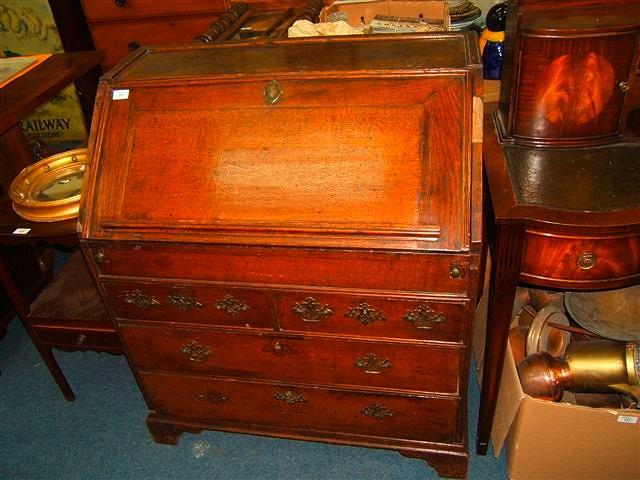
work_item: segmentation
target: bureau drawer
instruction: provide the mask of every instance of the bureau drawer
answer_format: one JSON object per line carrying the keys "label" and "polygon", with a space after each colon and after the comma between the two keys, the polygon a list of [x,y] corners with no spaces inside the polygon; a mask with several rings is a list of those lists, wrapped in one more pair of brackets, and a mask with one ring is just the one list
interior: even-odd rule
{"label": "bureau drawer", "polygon": [[453,342],[463,342],[466,327],[467,310],[465,303],[446,303],[441,301],[408,299],[394,299],[363,295],[345,295],[310,292],[287,293],[276,293],[279,324],[282,331],[343,334],[367,337],[382,337],[418,340],[429,340]]}
{"label": "bureau drawer", "polygon": [[213,15],[198,17],[180,17],[169,20],[149,20],[132,22],[95,24],[91,26],[91,32],[96,48],[105,50],[106,56],[104,63],[105,68],[109,69],[128,56],[140,46],[175,43],[193,43],[196,36],[204,32],[211,22],[215,20],[217,16]]}
{"label": "bureau drawer", "polygon": [[163,1],[151,0],[81,0],[86,19],[90,22],[98,21],[119,20],[134,18],[145,18],[157,16],[169,16],[168,20],[176,16],[190,14],[199,14],[207,16],[211,12],[221,12],[225,10],[223,0],[167,0]]}
{"label": "bureau drawer", "polygon": [[452,442],[457,440],[456,436],[459,400],[452,399],[375,394],[309,387],[298,387],[231,380],[143,373],[139,373],[138,377],[145,392],[150,408],[162,414],[180,418],[211,422],[219,421],[257,424],[299,429],[368,435],[397,438],[400,433],[404,439],[438,442]]}
{"label": "bureau drawer", "polygon": [[[186,244],[90,242],[90,249],[100,275],[157,278],[174,278],[232,283],[249,283],[273,285],[339,287],[365,289],[384,289],[402,291],[456,293],[466,293],[468,279],[472,277],[469,273],[469,257],[462,255],[423,253],[376,252],[326,249],[278,248],[192,245]],[[457,267],[461,275],[452,276],[452,268]]]}
{"label": "bureau drawer", "polygon": [[550,286],[579,286],[583,283],[589,283],[592,288],[596,286],[594,282],[601,281],[604,288],[608,282],[640,276],[640,235],[624,237],[593,237],[589,238],[573,236],[550,235],[534,231],[527,231],[526,235],[521,277],[525,281],[534,281],[539,285],[546,284]]}
{"label": "bureau drawer", "polygon": [[186,284],[168,284],[133,282],[116,282],[104,281],[102,284],[107,294],[108,301],[116,316],[121,319],[132,319],[249,328],[273,329],[273,325],[268,294],[263,291],[256,290]]}
{"label": "bureau drawer", "polygon": [[120,325],[120,330],[132,363],[136,369],[188,372],[279,381],[396,389],[457,395],[459,391],[459,379],[463,353],[463,349],[382,342],[371,342],[330,338],[286,337],[275,334],[235,334],[197,329],[190,329]]}

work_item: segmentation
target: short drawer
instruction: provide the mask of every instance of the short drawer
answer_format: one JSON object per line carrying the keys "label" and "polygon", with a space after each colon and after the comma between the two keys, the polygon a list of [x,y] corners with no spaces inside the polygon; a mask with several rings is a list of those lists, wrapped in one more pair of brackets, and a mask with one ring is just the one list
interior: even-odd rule
{"label": "short drawer", "polygon": [[122,352],[122,348],[121,343],[115,331],[84,329],[67,329],[59,327],[51,327],[34,325],[33,329],[40,343],[52,347],[57,347],[82,350],[106,350],[116,352]]}
{"label": "short drawer", "polygon": [[394,389],[457,395],[459,391],[459,380],[464,350],[459,348],[350,340],[330,338],[287,337],[275,334],[265,335],[240,333],[236,334],[198,329],[151,327],[122,324],[120,330],[132,363],[136,369],[172,372],[186,372],[222,376],[279,381]]}
{"label": "short drawer", "polygon": [[193,0],[185,1],[167,0],[163,1],[151,0],[82,0],[82,5],[85,16],[89,22],[161,16],[168,16],[167,22],[173,17],[181,15],[194,14],[206,15],[212,12],[221,12],[225,10],[223,0]]}
{"label": "short drawer", "polygon": [[274,426],[292,429],[338,432],[394,438],[401,434],[404,439],[438,442],[452,442],[456,440],[459,400],[421,396],[406,396],[366,393],[308,387],[298,387],[223,379],[215,379],[144,373],[139,373],[139,378],[150,408],[162,414],[180,418],[214,423],[218,421]]}
{"label": "short drawer", "polygon": [[452,342],[463,342],[467,321],[467,304],[463,302],[454,303],[428,299],[386,298],[375,296],[330,294],[309,291],[293,293],[289,292],[276,294],[279,324],[282,331],[344,334],[368,337],[381,337],[418,340],[430,340]]}
{"label": "short drawer", "polygon": [[314,286],[420,292],[466,293],[469,279],[469,256],[452,254],[381,252],[311,248],[213,246],[146,242],[90,242],[89,247],[100,276],[116,276],[177,278],[232,283],[251,283],[275,286]]}
{"label": "short drawer", "polygon": [[605,288],[608,283],[640,276],[640,234],[624,237],[589,237],[550,235],[534,231],[527,231],[520,278],[524,281],[552,286],[579,286],[584,283],[597,285],[598,281]]}
{"label": "short drawer", "polygon": [[96,48],[104,50],[107,55],[103,65],[107,68],[111,68],[141,46],[176,43],[192,43],[197,35],[202,34],[217,17],[214,15],[199,17],[180,17],[170,20],[152,20],[129,22],[117,24],[106,23],[91,25],[91,32]]}
{"label": "short drawer", "polygon": [[118,319],[132,319],[235,327],[273,329],[273,324],[268,295],[265,291],[248,289],[220,288],[205,285],[129,282],[101,282],[107,294],[108,301]]}

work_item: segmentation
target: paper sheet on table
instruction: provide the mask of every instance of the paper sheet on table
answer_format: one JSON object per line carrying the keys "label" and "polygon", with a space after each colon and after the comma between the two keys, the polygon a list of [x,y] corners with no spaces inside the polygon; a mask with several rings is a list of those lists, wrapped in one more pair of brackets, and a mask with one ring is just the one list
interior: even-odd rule
{"label": "paper sheet on table", "polygon": [[338,35],[354,35],[363,34],[362,29],[352,27],[344,21],[320,23],[315,23],[305,20],[297,20],[288,30],[288,35],[290,38],[297,37],[331,36]]}

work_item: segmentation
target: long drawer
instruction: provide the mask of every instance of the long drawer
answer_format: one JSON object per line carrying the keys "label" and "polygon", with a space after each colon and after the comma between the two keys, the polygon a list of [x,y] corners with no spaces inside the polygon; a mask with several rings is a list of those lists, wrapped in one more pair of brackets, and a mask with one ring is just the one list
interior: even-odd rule
{"label": "long drawer", "polygon": [[460,393],[459,377],[464,351],[459,348],[384,342],[375,342],[316,337],[310,338],[301,336],[289,337],[277,334],[230,333],[211,330],[145,326],[121,324],[119,328],[133,366],[139,370],[198,373],[210,375],[329,385],[357,386],[363,388],[382,388],[456,395]]}
{"label": "long drawer", "polygon": [[268,293],[260,290],[181,283],[154,283],[148,282],[102,282],[112,308],[117,318],[124,319],[136,319],[247,328],[273,329],[274,325],[271,312]]}
{"label": "long drawer", "polygon": [[459,400],[421,396],[406,396],[352,392],[343,390],[279,385],[223,379],[144,373],[139,373],[138,377],[151,409],[168,416],[214,423],[218,420],[257,425],[276,425],[283,427],[342,433],[348,433],[395,438],[440,442],[456,442]]}
{"label": "long drawer", "polygon": [[269,285],[291,285],[386,290],[413,292],[434,292],[465,295],[469,278],[469,256],[452,254],[380,252],[321,249],[248,247],[153,243],[101,242],[91,242],[89,246],[100,276],[119,276],[200,280],[230,283],[251,283]]}

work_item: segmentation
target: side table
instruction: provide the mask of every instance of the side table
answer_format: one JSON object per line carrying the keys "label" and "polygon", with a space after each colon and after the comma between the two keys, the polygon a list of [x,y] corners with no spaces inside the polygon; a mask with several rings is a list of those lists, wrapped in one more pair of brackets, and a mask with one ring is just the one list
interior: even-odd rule
{"label": "side table", "polygon": [[479,454],[486,453],[491,432],[516,289],[519,283],[551,289],[592,290],[618,288],[640,283],[640,143],[623,143],[592,148],[544,149],[499,144],[493,120],[487,115],[484,127],[485,136],[484,147],[485,176],[490,197],[487,223],[493,264],[491,275],[485,357],[476,448]]}

